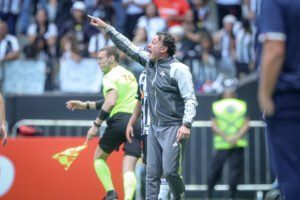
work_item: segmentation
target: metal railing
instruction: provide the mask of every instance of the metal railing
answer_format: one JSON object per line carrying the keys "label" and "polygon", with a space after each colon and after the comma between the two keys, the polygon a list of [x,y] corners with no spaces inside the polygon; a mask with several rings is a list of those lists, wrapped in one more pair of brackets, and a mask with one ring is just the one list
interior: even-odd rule
{"label": "metal railing", "polygon": [[[45,119],[41,120],[33,119],[24,119],[15,123],[13,127],[12,128],[12,137],[16,137],[18,134],[18,129],[21,125],[25,125],[35,127],[40,131],[41,131],[43,136],[85,136],[87,132],[86,131],[88,128],[92,126],[92,121],[90,120],[59,120]],[[103,122],[101,127],[106,127],[106,122]]]}
{"label": "metal railing", "polygon": [[[244,154],[244,172],[241,183],[237,186],[237,190],[242,191],[252,191],[256,192],[256,199],[262,198],[263,192],[272,189],[272,179],[270,169],[269,158],[265,138],[265,123],[262,121],[250,121],[249,124],[250,128],[246,136],[248,140],[249,144],[245,149]],[[200,191],[204,191],[208,188],[206,184],[209,172],[212,156],[214,152],[213,143],[213,132],[211,129],[212,122],[208,121],[195,121],[193,124],[192,133],[185,151],[185,159],[183,168],[185,169],[184,175],[186,186],[186,191],[195,192]],[[215,186],[215,190],[220,191],[225,191],[229,189],[228,181],[229,179],[229,167],[227,163],[224,167],[220,184]]]}
{"label": "metal railing", "polygon": [[[244,171],[242,183],[238,185],[237,189],[241,191],[257,191],[257,196],[263,192],[272,188],[271,183],[272,183],[270,170],[269,159],[264,135],[265,125],[264,121],[250,121],[249,127],[250,125],[249,133],[245,136],[248,138],[249,144],[245,149],[244,154]],[[214,152],[213,145],[213,135],[210,121],[195,121],[193,124],[192,133],[187,146],[184,161],[184,175],[186,186],[186,191],[205,191],[207,188],[206,182],[210,161]],[[40,128],[43,136],[85,136],[88,129],[92,124],[92,120],[47,120],[25,119],[19,121],[13,126],[12,133],[13,138],[17,136],[17,128],[21,125],[26,125]],[[228,190],[229,169],[228,165],[225,165],[223,176],[220,184],[215,186],[215,190],[219,191]],[[107,126],[103,123],[103,127]]]}

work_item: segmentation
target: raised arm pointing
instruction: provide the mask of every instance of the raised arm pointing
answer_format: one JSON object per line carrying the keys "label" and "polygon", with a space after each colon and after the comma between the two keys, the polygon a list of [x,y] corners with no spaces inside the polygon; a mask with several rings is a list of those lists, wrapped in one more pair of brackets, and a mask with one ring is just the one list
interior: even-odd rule
{"label": "raised arm pointing", "polygon": [[107,25],[104,21],[99,18],[94,17],[90,15],[87,15],[91,20],[90,24],[93,26],[94,26],[101,29],[104,29],[108,26]]}
{"label": "raised arm pointing", "polygon": [[90,15],[87,15],[91,20],[90,24],[93,26],[104,30],[110,39],[113,41],[117,48],[124,52],[124,53],[132,59],[139,63],[143,66],[145,67],[148,61],[148,52],[146,52],[142,49],[133,44],[130,40],[120,33],[113,27],[107,24],[102,20],[99,18],[94,17]]}

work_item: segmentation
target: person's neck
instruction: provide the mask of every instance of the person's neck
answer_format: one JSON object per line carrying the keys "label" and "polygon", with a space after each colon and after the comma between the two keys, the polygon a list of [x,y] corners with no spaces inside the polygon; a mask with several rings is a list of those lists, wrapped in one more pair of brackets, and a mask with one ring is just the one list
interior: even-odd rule
{"label": "person's neck", "polygon": [[164,54],[163,54],[157,59],[164,59],[170,56],[166,53]]}
{"label": "person's neck", "polygon": [[80,24],[84,23],[83,22],[83,19],[81,18],[75,18],[75,23]]}
{"label": "person's neck", "polygon": [[38,26],[41,27],[45,27],[46,25],[46,24],[41,22],[37,22]]}
{"label": "person's neck", "polygon": [[154,61],[157,62],[157,61],[165,59],[169,57],[169,55],[167,54],[163,54],[165,55],[162,55]]}
{"label": "person's neck", "polygon": [[45,24],[38,24],[39,28],[39,31],[43,33],[44,31],[45,33],[46,28]]}
{"label": "person's neck", "polygon": [[115,62],[111,64],[110,67],[110,71],[114,68],[118,66],[119,64],[116,62]]}

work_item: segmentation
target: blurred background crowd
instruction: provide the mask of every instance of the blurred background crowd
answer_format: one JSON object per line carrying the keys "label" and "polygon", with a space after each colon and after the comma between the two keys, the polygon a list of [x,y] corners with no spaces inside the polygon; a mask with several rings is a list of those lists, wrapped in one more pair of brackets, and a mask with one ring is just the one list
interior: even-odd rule
{"label": "blurred background crowd", "polygon": [[[87,60],[96,60],[98,50],[107,45],[114,45],[103,32],[92,27],[88,18],[87,14],[99,17],[113,26],[140,47],[146,49],[149,42],[155,33],[161,31],[168,32],[175,36],[177,47],[176,57],[190,67],[195,85],[196,93],[217,93],[222,91],[222,84],[226,83],[231,84],[246,78],[257,69],[254,64],[255,56],[255,40],[256,36],[255,17],[258,0],[86,0],[82,1],[60,0],[0,0],[0,56],[1,64],[12,62],[12,67],[23,71],[27,61],[31,61],[29,66],[44,64],[44,75],[42,92],[52,91],[65,92],[76,92],[76,88],[72,90],[63,89],[63,80],[70,78],[73,65],[84,70],[91,61],[83,62]],[[121,59],[121,64],[131,70],[138,77],[143,67],[132,61],[122,54]],[[73,78],[68,84],[80,84],[81,79]],[[2,81],[9,78],[5,77],[5,72],[1,72]],[[70,63],[63,71],[62,66]],[[99,80],[96,84],[102,84]]]}

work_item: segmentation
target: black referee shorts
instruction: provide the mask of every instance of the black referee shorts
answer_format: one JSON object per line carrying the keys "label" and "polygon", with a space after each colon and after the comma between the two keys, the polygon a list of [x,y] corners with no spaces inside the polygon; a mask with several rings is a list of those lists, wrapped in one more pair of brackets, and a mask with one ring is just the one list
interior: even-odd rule
{"label": "black referee shorts", "polygon": [[124,145],[123,149],[125,153],[125,155],[128,155],[136,157],[140,157],[141,153],[141,124],[140,119],[135,122],[133,129],[134,127],[134,138],[132,138],[132,143],[129,143],[126,139],[126,131],[127,125],[131,116],[131,114],[127,113],[118,113],[113,116],[113,117],[108,119],[107,122],[107,126],[103,135],[100,139],[99,144],[100,148],[105,152],[109,154],[114,150],[118,151],[121,144],[124,143]]}

